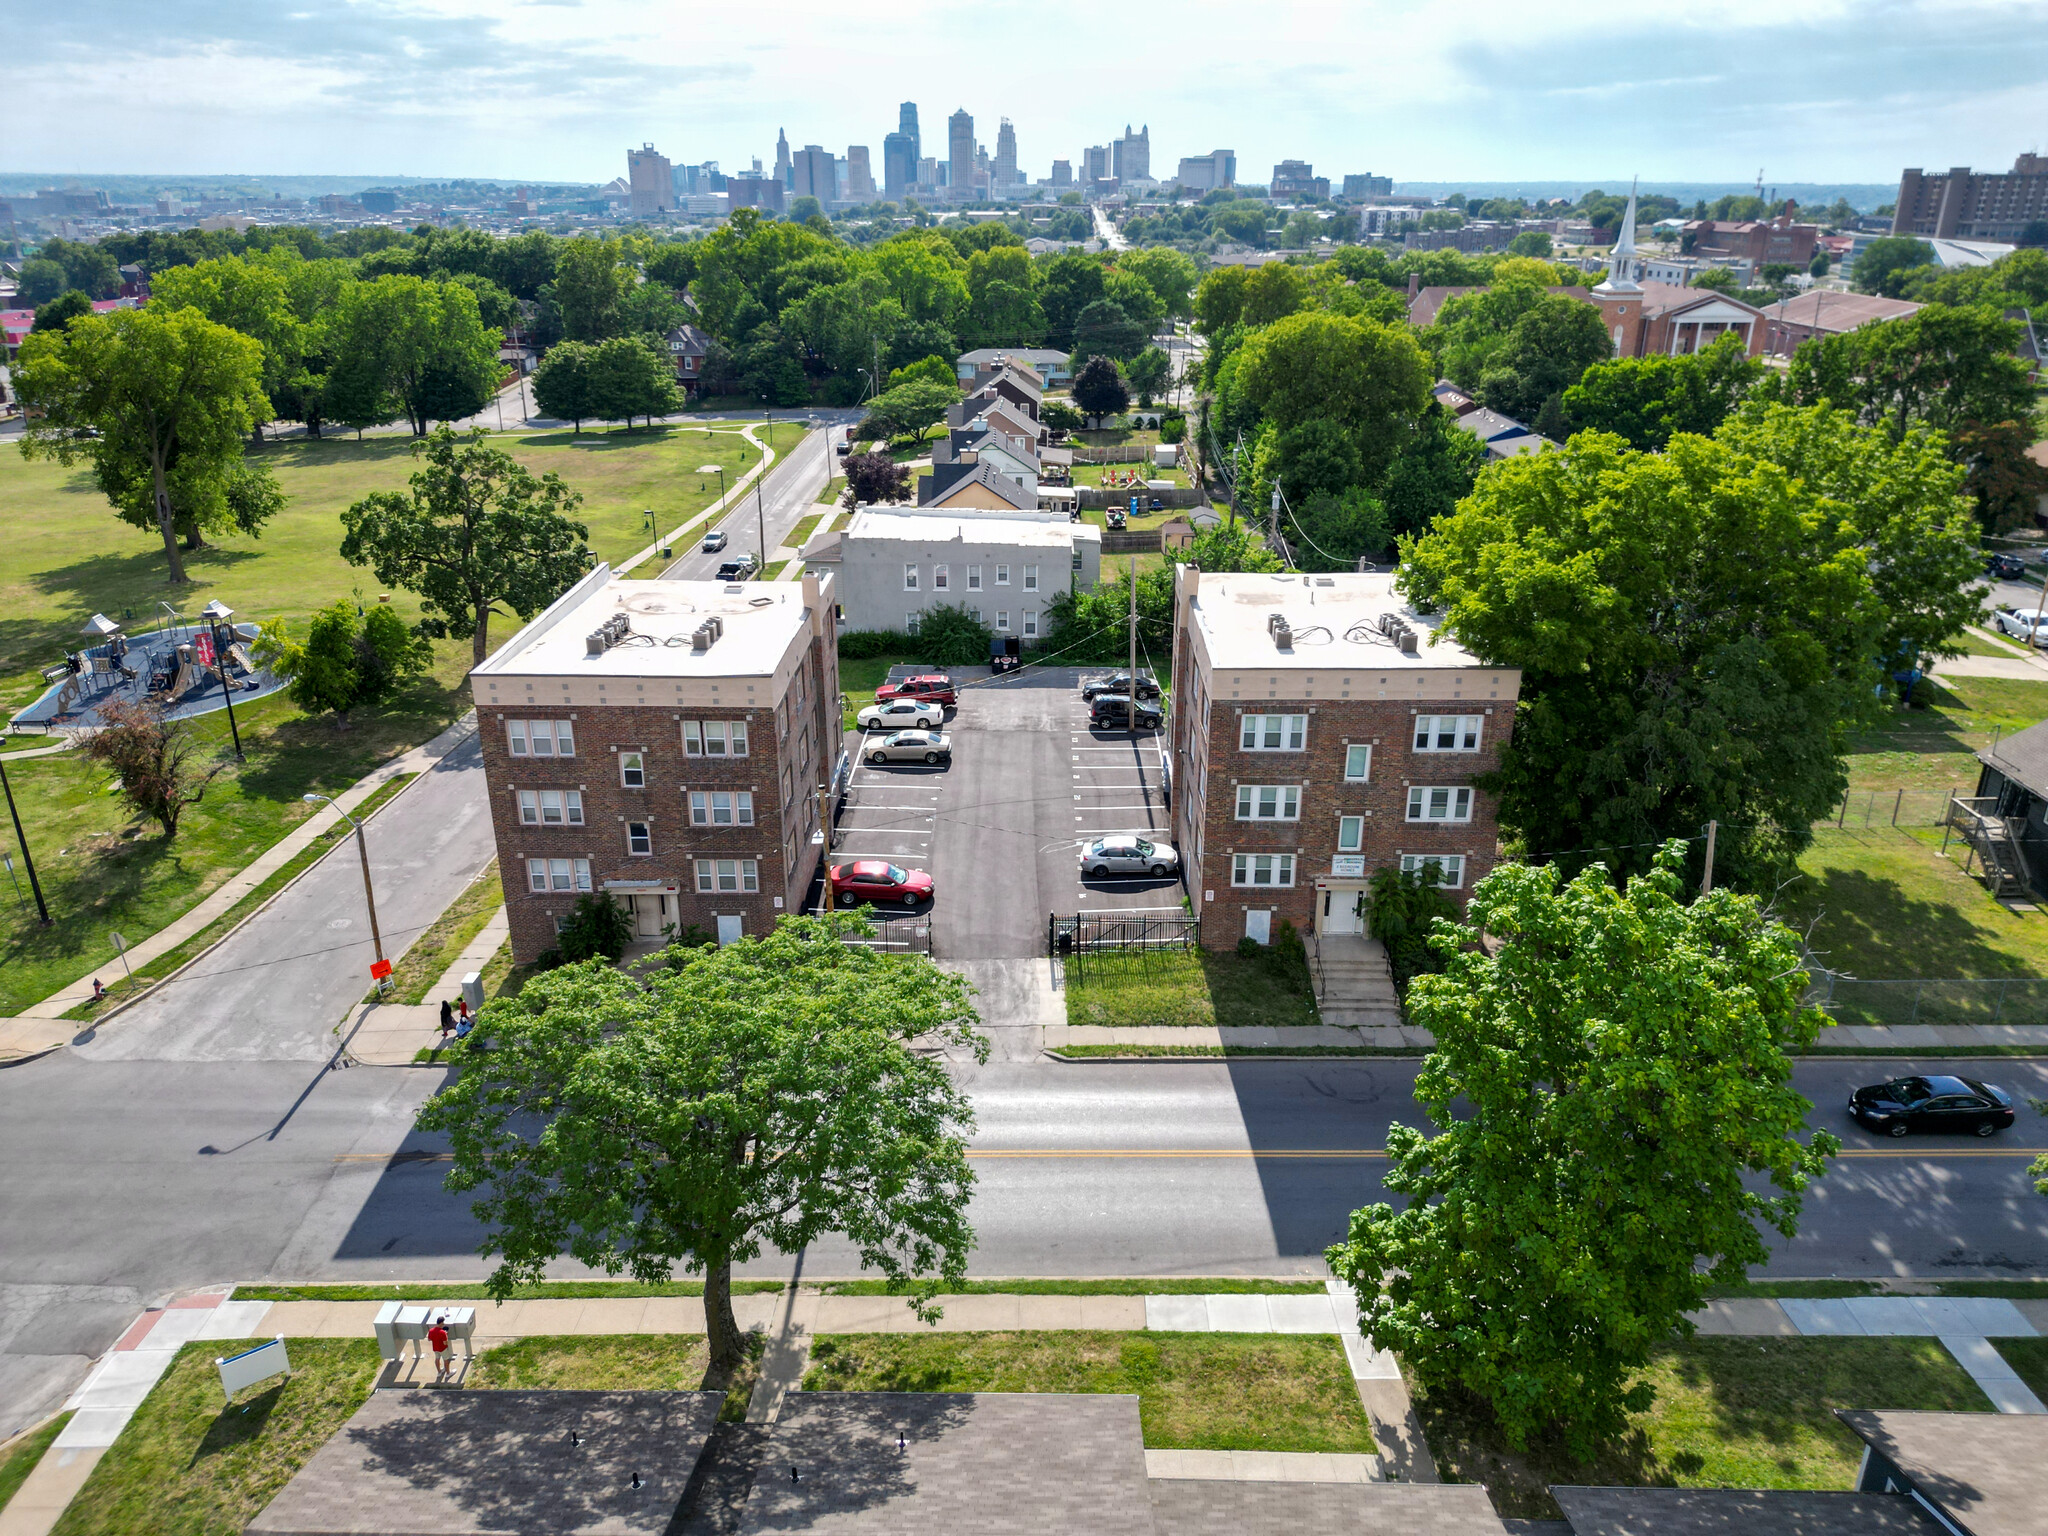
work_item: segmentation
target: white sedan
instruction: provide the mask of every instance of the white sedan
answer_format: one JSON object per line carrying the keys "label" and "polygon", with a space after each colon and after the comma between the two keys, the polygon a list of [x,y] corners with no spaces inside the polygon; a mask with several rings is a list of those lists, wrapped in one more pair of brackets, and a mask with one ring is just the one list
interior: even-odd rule
{"label": "white sedan", "polygon": [[1155,878],[1162,878],[1178,870],[1178,856],[1172,845],[1133,833],[1112,835],[1083,844],[1079,861],[1084,875],[1090,878],[1103,878],[1113,875],[1149,875]]}
{"label": "white sedan", "polygon": [[2037,646],[2048,645],[2048,618],[2037,623],[2037,609],[2024,609],[2009,606],[1995,609],[1992,614],[1992,626],[2001,633],[2030,642]]}
{"label": "white sedan", "polygon": [[944,724],[944,707],[934,702],[905,698],[869,705],[861,709],[856,716],[858,727],[864,730],[942,729]]}

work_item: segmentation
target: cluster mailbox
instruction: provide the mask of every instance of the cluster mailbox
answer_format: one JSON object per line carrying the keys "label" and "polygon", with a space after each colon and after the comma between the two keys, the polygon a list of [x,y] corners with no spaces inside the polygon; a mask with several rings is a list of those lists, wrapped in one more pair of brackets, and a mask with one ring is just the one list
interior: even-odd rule
{"label": "cluster mailbox", "polygon": [[471,1343],[475,1327],[475,1308],[465,1306],[432,1306],[394,1302],[385,1303],[373,1321],[381,1357],[387,1361],[399,1360],[403,1344],[410,1342],[414,1359],[419,1357],[428,1332],[438,1318],[449,1334],[451,1344],[458,1339],[463,1343],[466,1358],[473,1354]]}

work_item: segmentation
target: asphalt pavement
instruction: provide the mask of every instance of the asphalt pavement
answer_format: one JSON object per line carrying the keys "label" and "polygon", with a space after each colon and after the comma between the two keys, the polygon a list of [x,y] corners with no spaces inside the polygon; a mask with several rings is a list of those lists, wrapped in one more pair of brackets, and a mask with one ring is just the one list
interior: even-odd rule
{"label": "asphalt pavement", "polygon": [[[713,580],[719,565],[749,552],[767,559],[761,545],[764,526],[767,552],[771,552],[787,538],[799,521],[816,510],[821,495],[837,467],[836,444],[844,439],[844,423],[836,420],[820,429],[808,432],[800,443],[784,452],[759,482],[758,499],[752,488],[714,525],[727,534],[727,546],[716,552],[703,551],[701,532],[660,575],[667,580]],[[786,443],[795,430],[784,425],[776,434]],[[853,420],[859,412],[830,412],[827,416]]]}

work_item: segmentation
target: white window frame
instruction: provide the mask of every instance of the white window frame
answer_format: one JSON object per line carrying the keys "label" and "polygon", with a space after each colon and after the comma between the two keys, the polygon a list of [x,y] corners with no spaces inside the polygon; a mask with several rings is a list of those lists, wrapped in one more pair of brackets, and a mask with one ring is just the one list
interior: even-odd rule
{"label": "white window frame", "polygon": [[529,890],[535,893],[588,891],[592,890],[589,859],[576,858],[528,858]]}
{"label": "white window frame", "polygon": [[904,591],[920,591],[920,567],[915,563],[906,563],[904,575]]}
{"label": "white window frame", "polygon": [[[1303,714],[1255,714],[1249,712],[1242,716],[1240,724],[1240,750],[1248,752],[1299,752],[1305,750],[1307,716]],[[1267,736],[1278,736],[1278,744],[1264,744]],[[1267,722],[1279,722],[1271,726]]]}
{"label": "white window frame", "polygon": [[950,590],[950,572],[948,564],[936,564],[933,573],[933,588],[934,592]]}
{"label": "white window frame", "polygon": [[1371,765],[1373,750],[1371,744],[1348,744],[1346,750],[1344,780],[1348,783],[1364,783],[1370,781]]}
{"label": "white window frame", "polygon": [[[1412,739],[1414,752],[1460,752],[1471,753],[1479,751],[1483,735],[1484,715],[1423,715],[1417,714]],[[1453,739],[1453,745],[1438,744],[1447,733]]]}
{"label": "white window frame", "polygon": [[1235,819],[1242,821],[1297,821],[1300,816],[1300,788],[1296,785],[1262,785],[1245,784],[1237,786]]}
{"label": "white window frame", "polygon": [[995,629],[999,632],[1007,632],[1010,627],[1009,610],[997,610]]}
{"label": "white window frame", "polygon": [[[750,826],[755,823],[752,791],[703,790],[690,792],[689,800],[692,825],[709,827],[732,826]],[[786,768],[784,777],[785,785],[790,781]]]}
{"label": "white window frame", "polygon": [[918,632],[921,620],[921,610],[913,610],[906,615],[905,626],[905,633],[914,635]]}
{"label": "white window frame", "polygon": [[528,749],[527,722],[522,719],[511,719],[506,722],[509,755],[522,757],[530,755]]}
{"label": "white window frame", "polygon": [[651,823],[644,821],[627,821],[625,825],[628,855],[634,857],[651,857],[653,853]]}
{"label": "white window frame", "polygon": [[1364,826],[1365,818],[1361,815],[1339,816],[1337,847],[1339,853],[1355,854],[1363,851]]}
{"label": "white window frame", "polygon": [[1465,786],[1442,786],[1414,785],[1408,789],[1406,819],[1412,823],[1464,823],[1472,820],[1472,790]]}
{"label": "white window frame", "polygon": [[998,563],[995,567],[995,586],[1002,587],[1010,585],[1010,568],[1008,564]]}
{"label": "white window frame", "polygon": [[1403,854],[1400,859],[1400,871],[1405,874],[1416,874],[1427,864],[1436,863],[1440,872],[1439,889],[1458,889],[1462,887],[1466,861],[1464,855],[1426,853],[1422,854]]}
{"label": "white window frame", "polygon": [[700,894],[759,893],[758,861],[754,859],[699,859],[695,861],[696,889]]}
{"label": "white window frame", "polygon": [[645,788],[646,778],[644,754],[637,752],[622,752],[619,757],[621,787],[627,788]]}
{"label": "white window frame", "polygon": [[966,589],[970,591],[982,591],[982,566],[978,564],[968,564],[966,568]]}
{"label": "white window frame", "polygon": [[1039,633],[1039,614],[1037,610],[1026,610],[1022,616],[1023,627],[1022,632],[1025,637],[1036,637]]}
{"label": "white window frame", "polygon": [[[1241,853],[1233,856],[1231,883],[1233,887],[1275,889],[1290,888],[1294,885],[1295,859],[1292,854],[1259,854]],[[1269,878],[1257,878],[1262,873]]]}
{"label": "white window frame", "polygon": [[1040,567],[1036,564],[1029,564],[1022,567],[1022,586],[1024,591],[1035,591],[1039,589],[1039,579]]}
{"label": "white window frame", "polygon": [[718,720],[686,720],[681,723],[681,732],[686,756],[708,758],[745,757],[749,755],[747,723],[743,720],[722,719]]}
{"label": "white window frame", "polygon": [[[507,720],[508,748],[511,756],[530,757],[571,757],[575,755],[573,725],[567,720],[522,720]],[[539,749],[541,741],[547,741],[547,750]]]}

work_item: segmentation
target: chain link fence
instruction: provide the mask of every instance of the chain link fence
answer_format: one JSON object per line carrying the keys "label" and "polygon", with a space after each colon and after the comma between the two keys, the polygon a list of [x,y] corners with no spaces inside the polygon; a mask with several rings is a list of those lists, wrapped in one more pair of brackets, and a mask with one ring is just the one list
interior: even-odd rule
{"label": "chain link fence", "polygon": [[2021,977],[1901,980],[1865,980],[1848,977],[1814,965],[1806,1001],[1825,1009],[1838,1023],[1892,1026],[1921,1024],[2020,1025],[2048,1024],[2048,978]]}
{"label": "chain link fence", "polygon": [[1930,827],[1944,824],[1951,798],[1962,790],[1929,791],[1909,790],[1848,790],[1833,816],[1815,824],[1816,828],[1865,829],[1889,826],[1906,827]]}

